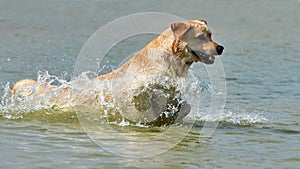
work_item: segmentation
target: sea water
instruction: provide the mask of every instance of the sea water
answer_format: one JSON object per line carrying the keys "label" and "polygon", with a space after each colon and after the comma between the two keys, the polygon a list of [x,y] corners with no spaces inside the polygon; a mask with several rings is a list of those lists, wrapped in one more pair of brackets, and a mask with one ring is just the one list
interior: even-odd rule
{"label": "sea water", "polygon": [[[0,168],[299,168],[300,162],[299,133],[300,112],[299,101],[300,97],[299,58],[299,17],[299,1],[220,1],[162,1],[158,3],[149,1],[84,1],[39,1],[33,0],[23,1],[0,1],[0,44],[1,97],[0,146]],[[213,39],[225,46],[225,51],[220,57],[226,77],[226,100],[223,111],[215,114],[210,111],[198,111],[191,128],[188,123],[177,126],[152,128],[141,126],[131,126],[122,121],[109,129],[122,134],[107,132],[107,125],[89,132],[78,120],[77,115],[57,110],[45,111],[42,103],[24,102],[23,107],[6,98],[11,98],[9,92],[15,82],[25,78],[37,79],[38,73],[48,71],[49,76],[59,79],[60,85],[69,83],[74,77],[72,73],[79,51],[89,36],[109,21],[128,14],[147,11],[156,11],[174,14],[187,19],[202,18],[207,20],[213,32]],[[198,89],[203,89],[200,100],[207,98],[209,107],[211,96],[215,92],[222,95],[222,91],[212,90],[210,78],[204,65],[198,63],[193,65],[190,73],[195,77]],[[110,54],[116,57],[107,66],[118,65],[118,57],[125,56],[142,48],[155,36],[146,36],[133,37],[123,42],[118,49],[112,50]],[[203,127],[212,128],[216,122],[217,127],[209,137],[203,137]],[[159,145],[148,144],[152,138]],[[137,158],[133,152],[139,152],[142,158]],[[23,116],[29,112],[33,113],[28,116]],[[178,140],[173,138],[183,138]]]}

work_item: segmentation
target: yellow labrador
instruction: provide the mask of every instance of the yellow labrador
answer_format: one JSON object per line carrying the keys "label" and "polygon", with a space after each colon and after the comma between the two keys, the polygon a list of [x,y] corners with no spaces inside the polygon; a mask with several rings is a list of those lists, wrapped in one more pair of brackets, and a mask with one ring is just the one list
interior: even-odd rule
{"label": "yellow labrador", "polygon": [[[141,123],[160,126],[174,123],[177,119],[181,119],[189,113],[190,107],[186,102],[181,100],[179,91],[173,86],[166,87],[158,84],[153,78],[162,77],[170,77],[174,79],[187,76],[189,67],[195,62],[202,62],[206,64],[213,64],[215,59],[215,55],[221,55],[225,48],[213,41],[211,37],[212,33],[208,27],[206,20],[191,20],[187,21],[172,23],[170,27],[146,46],[138,52],[128,61],[116,70],[93,79],[97,81],[101,81],[105,80],[117,82],[117,79],[127,79],[131,77],[140,77],[129,81],[122,81],[122,84],[116,87],[115,91],[121,95],[131,94],[129,101],[137,111],[134,113],[129,110],[125,116],[129,121],[139,122],[145,120]],[[38,93],[50,92],[57,87],[53,85],[41,85],[33,91],[29,88],[24,89],[22,86],[34,85],[37,81],[26,79],[17,82],[13,88],[13,93],[22,96],[29,96],[34,93]],[[105,101],[112,101],[114,96],[110,93],[105,96]],[[69,89],[65,88],[56,97],[62,97]],[[161,90],[160,94],[154,93],[157,89]],[[144,84],[149,84],[151,86],[143,87]],[[168,98],[161,97],[167,94]],[[170,105],[173,105],[173,109],[170,109]],[[125,96],[120,96],[122,100]],[[164,105],[160,105],[163,101]]]}

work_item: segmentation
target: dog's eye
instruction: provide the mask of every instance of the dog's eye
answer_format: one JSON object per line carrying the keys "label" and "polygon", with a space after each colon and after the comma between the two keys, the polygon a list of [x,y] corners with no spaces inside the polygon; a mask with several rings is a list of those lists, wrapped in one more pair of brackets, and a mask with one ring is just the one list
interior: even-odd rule
{"label": "dog's eye", "polygon": [[207,39],[205,35],[206,34],[201,34],[196,37],[201,40],[206,40]]}

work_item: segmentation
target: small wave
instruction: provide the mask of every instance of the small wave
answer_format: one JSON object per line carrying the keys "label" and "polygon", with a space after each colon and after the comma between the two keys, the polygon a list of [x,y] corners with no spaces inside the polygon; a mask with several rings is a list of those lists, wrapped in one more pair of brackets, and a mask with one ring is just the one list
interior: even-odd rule
{"label": "small wave", "polygon": [[225,125],[244,126],[249,126],[262,125],[267,124],[269,120],[265,117],[264,117],[262,113],[256,112],[234,112],[227,110],[226,111],[219,113],[208,113],[204,114],[204,113],[201,115],[196,117],[196,124],[199,125],[200,125],[206,122],[217,123],[221,125]]}

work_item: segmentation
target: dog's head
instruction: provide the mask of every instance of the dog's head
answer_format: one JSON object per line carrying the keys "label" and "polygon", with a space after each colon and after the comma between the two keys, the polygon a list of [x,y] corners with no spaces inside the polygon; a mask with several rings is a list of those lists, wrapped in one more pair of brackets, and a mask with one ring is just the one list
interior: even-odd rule
{"label": "dog's head", "polygon": [[187,65],[191,65],[194,62],[202,62],[206,64],[210,64],[214,63],[215,57],[214,55],[221,55],[224,49],[224,47],[220,45],[213,41],[211,37],[212,33],[208,27],[206,20],[189,20],[191,21],[178,22],[171,24],[171,28],[174,37],[174,41],[172,47],[172,51],[182,59]]}

